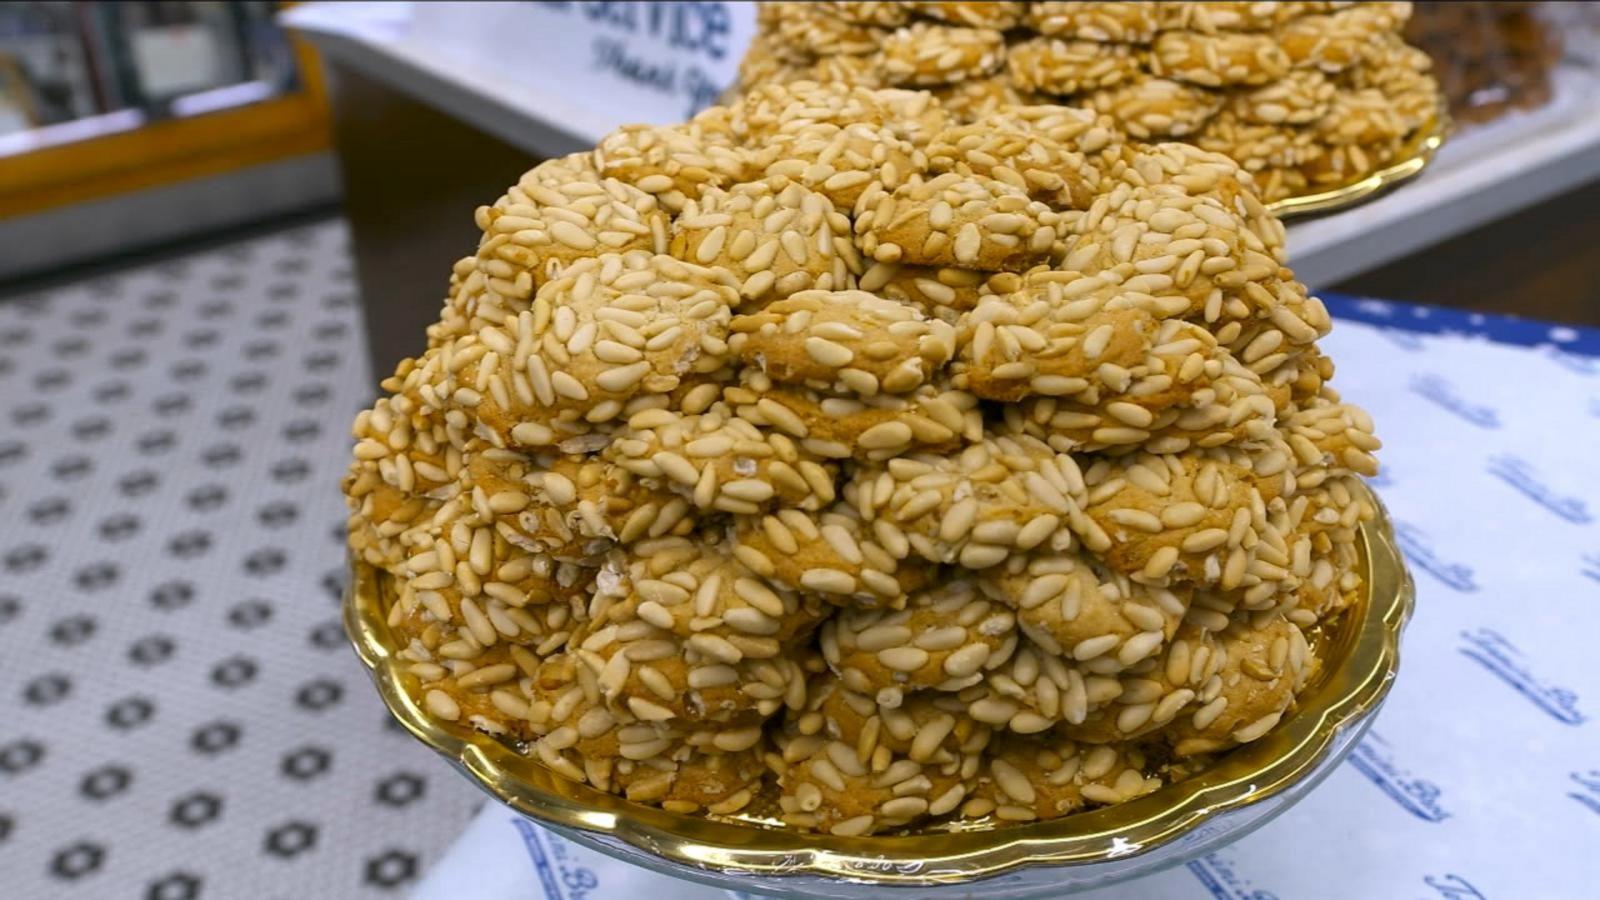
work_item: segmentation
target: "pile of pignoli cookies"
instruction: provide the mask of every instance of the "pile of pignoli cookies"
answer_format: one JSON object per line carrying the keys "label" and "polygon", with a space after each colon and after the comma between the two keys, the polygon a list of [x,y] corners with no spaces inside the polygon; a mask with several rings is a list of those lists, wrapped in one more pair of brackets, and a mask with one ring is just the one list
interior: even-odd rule
{"label": "pile of pignoli cookies", "polygon": [[954,116],[967,121],[1018,105],[1068,103],[1109,114],[1121,132],[1136,140],[1182,140],[1232,157],[1255,175],[1256,191],[1267,202],[1343,187],[1397,160],[1419,131],[1437,120],[1441,102],[1428,57],[1399,36],[1412,11],[1407,2],[781,2],[760,4],[759,32],[741,65],[740,82],[747,87],[806,79],[871,87],[930,89]]}
{"label": "pile of pignoli cookies", "polygon": [[352,553],[388,573],[394,587],[388,622],[421,706],[436,719],[502,737],[566,778],[678,812],[771,817],[795,828],[855,836],[967,820],[1029,822],[1141,796],[1272,730],[1320,665],[1308,632],[1358,599],[1357,529],[1375,513],[1357,479],[1376,470],[1371,420],[1327,386],[1333,365],[1316,347],[1330,319],[1284,264],[1284,232],[1234,161],[1187,144],[1130,145],[1095,111],[1038,105],[962,122],[929,93],[798,82],[760,86],[679,126],[620,128],[592,151],[541,163],[477,216],[481,243],[454,267],[446,303],[421,356],[403,362],[355,424],[354,463],[345,482]]}

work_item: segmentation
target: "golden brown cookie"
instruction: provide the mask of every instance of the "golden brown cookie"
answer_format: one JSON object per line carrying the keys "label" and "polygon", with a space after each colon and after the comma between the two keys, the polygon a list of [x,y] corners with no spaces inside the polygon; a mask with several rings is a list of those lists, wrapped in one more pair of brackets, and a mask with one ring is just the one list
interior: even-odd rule
{"label": "golden brown cookie", "polygon": [[1143,68],[1143,59],[1128,45],[1039,37],[1018,42],[1010,47],[1007,56],[1007,68],[1013,83],[1018,89],[1046,94],[1063,95],[1110,87],[1139,73]]}
{"label": "golden brown cookie", "polygon": [[1108,571],[1090,556],[1073,552],[1037,551],[1031,554],[1011,556],[1004,564],[981,574],[977,583],[985,595],[1016,610],[1020,629],[1042,651],[1082,662],[1104,659],[1109,667],[1129,668],[1158,653],[1176,630],[1188,605],[1188,591],[1146,586]]}
{"label": "golden brown cookie", "polygon": [[743,302],[761,304],[807,289],[845,289],[861,271],[861,262],[852,240],[850,219],[825,196],[794,182],[749,182],[727,189],[709,188],[698,200],[690,200],[672,224],[671,254],[680,260],[730,271],[740,281],[739,292]]}
{"label": "golden brown cookie", "polygon": [[907,454],[879,466],[859,466],[843,490],[843,496],[872,527],[875,535],[890,553],[902,559],[913,553],[932,563],[958,564],[969,569],[987,569],[1004,561],[1011,552],[1056,545],[1051,540],[1065,537],[1064,523],[1077,513],[1083,494],[1082,476],[1074,459],[1028,436],[998,436],[967,447],[959,455]]}
{"label": "golden brown cookie", "polygon": [[1283,618],[1270,613],[1260,622],[1261,615],[1239,619],[1217,635],[1217,651],[1227,662],[1206,682],[1193,702],[1193,713],[1178,716],[1165,733],[1176,755],[1182,756],[1213,752],[1258,739],[1277,724],[1317,665],[1315,655],[1300,629]]}
{"label": "golden brown cookie", "polygon": [[1015,89],[1009,76],[1002,73],[985,77],[967,79],[951,84],[931,87],[928,92],[947,112],[952,123],[969,123],[977,119],[1015,106],[1024,102],[1026,98]]}
{"label": "golden brown cookie", "polygon": [[986,121],[977,124],[953,127],[941,132],[930,142],[927,152],[929,168],[932,172],[979,176],[1000,181],[1025,191],[1028,195],[1058,210],[1086,208],[1099,191],[1100,172],[1088,164],[1084,156],[1034,131],[1003,127]]}
{"label": "golden brown cookie", "polygon": [[1335,93],[1335,86],[1324,74],[1315,69],[1295,69],[1276,81],[1234,95],[1230,108],[1243,122],[1267,125],[1305,125],[1320,119],[1327,113]]}
{"label": "golden brown cookie", "polygon": [[1016,616],[1010,609],[983,596],[969,579],[955,579],[913,594],[902,610],[847,607],[825,623],[819,637],[823,656],[847,689],[875,698],[881,706],[898,707],[907,692],[925,688],[954,691],[978,681],[984,671],[1003,664],[1017,647]]}
{"label": "golden brown cookie", "polygon": [[1165,137],[1181,137],[1198,131],[1223,103],[1222,96],[1212,91],[1168,79],[1151,77],[1137,77],[1121,84],[1092,93],[1086,99],[1093,108],[1112,117],[1130,136],[1140,139],[1157,139]]}
{"label": "golden brown cookie", "polygon": [[1293,66],[1318,69],[1330,73],[1339,72],[1358,62],[1369,45],[1387,34],[1400,32],[1409,18],[1411,4],[1400,2],[1359,3],[1322,15],[1307,15],[1285,23],[1277,32],[1277,40]]}
{"label": "golden brown cookie", "polygon": [[1029,197],[1024,190],[992,178],[947,173],[922,181],[914,181],[892,190],[874,182],[858,202],[855,226],[863,253],[880,262],[973,268],[988,271],[1022,271],[1049,258],[1056,251],[1061,215]]}
{"label": "golden brown cookie", "polygon": [[1200,2],[1165,2],[1159,3],[1163,30],[1183,30],[1209,34],[1233,31],[1269,31],[1281,24],[1305,12],[1310,4],[1272,0],[1204,0]]}
{"label": "golden brown cookie", "polygon": [[849,214],[861,196],[873,182],[896,188],[925,171],[926,163],[923,154],[891,127],[859,122],[844,126],[824,122],[786,130],[778,135],[758,155],[764,175],[774,181],[793,181],[827,197],[841,214]]}
{"label": "golden brown cookie", "polygon": [[795,386],[777,384],[767,374],[747,368],[741,375],[741,385],[725,388],[724,398],[746,420],[796,438],[804,449],[824,459],[884,460],[918,448],[934,451],[949,450],[982,434],[982,419],[976,396],[964,392],[930,384],[907,395],[880,393],[871,397],[833,394]]}
{"label": "golden brown cookie", "polygon": [[775,506],[817,511],[834,502],[834,467],[803,449],[791,437],[758,427],[720,403],[703,414],[686,415],[670,409],[645,410],[630,417],[626,428],[618,431],[600,457],[667,494],[637,505],[617,531],[619,539],[626,541],[640,534],[658,535],[683,532],[678,523],[695,514],[726,513],[753,516]]}
{"label": "golden brown cookie", "polygon": [[466,410],[502,444],[520,447],[554,446],[567,434],[580,433],[624,415],[626,402],[638,395],[667,394],[678,389],[689,376],[715,371],[726,363],[727,324],[738,299],[732,276],[665,256],[636,251],[583,259],[540,288],[532,309],[521,313],[513,323],[463,337],[429,359],[412,374],[440,405]]}
{"label": "golden brown cookie", "polygon": [[843,128],[859,123],[889,127],[896,135],[919,147],[946,124],[947,116],[937,99],[925,91],[880,89],[874,90],[846,85],[801,81],[782,85],[755,85],[745,95],[731,116],[732,132],[750,148],[759,150],[780,133],[803,131],[820,122]]}
{"label": "golden brown cookie", "polygon": [[1040,33],[1049,36],[1109,43],[1150,43],[1159,27],[1159,4],[1154,2],[1036,2],[1028,4],[1029,23]]}
{"label": "golden brown cookie", "polygon": [[901,25],[908,21],[912,11],[910,4],[899,2],[884,2],[880,0],[831,0],[813,4],[824,7],[837,17],[849,22],[890,27]]}
{"label": "golden brown cookie", "polygon": [[732,536],[734,555],[752,571],[790,590],[814,593],[834,603],[901,608],[908,592],[924,586],[934,575],[921,565],[900,565],[900,561],[886,550],[848,506],[839,503],[818,517],[795,510],[779,510],[759,518],[741,517]]}
{"label": "golden brown cookie", "polygon": [[759,312],[736,317],[731,324],[730,350],[741,360],[780,381],[799,383],[815,389],[870,397],[882,392],[901,395],[921,387],[949,361],[955,350],[955,329],[948,323],[926,317],[912,307],[859,290],[839,291],[804,291],[766,306]]}
{"label": "golden brown cookie", "polygon": [[848,18],[829,4],[802,2],[775,3],[776,33],[788,45],[813,56],[849,55],[866,54],[876,51],[882,38],[881,30],[859,21],[859,17]]}
{"label": "golden brown cookie", "polygon": [[1020,286],[1020,279],[1013,273],[994,273],[947,267],[934,267],[872,262],[861,276],[858,285],[861,289],[914,307],[927,316],[955,324],[960,313],[973,308],[981,297],[988,294],[1010,292]]}
{"label": "golden brown cookie", "polygon": [[1271,35],[1244,33],[1207,34],[1185,31],[1167,31],[1157,38],[1150,53],[1150,67],[1153,74],[1211,88],[1245,85],[1259,86],[1282,78],[1289,70],[1290,60]]}
{"label": "golden brown cookie", "polygon": [[1004,64],[1004,35],[992,28],[971,28],[923,22],[915,22],[891,33],[882,40],[879,68],[890,83],[908,86],[940,85],[981,77],[996,71]]}
{"label": "golden brown cookie", "polygon": [[1145,772],[1151,763],[1137,747],[1116,745],[1082,746],[1063,741],[1011,736],[997,737],[986,756],[987,764],[972,797],[962,806],[961,815],[966,818],[992,817],[1002,823],[1046,820],[1066,815],[1088,806],[1119,803],[1147,794],[1161,787],[1161,778]]}
{"label": "golden brown cookie", "polygon": [[967,0],[915,0],[909,5],[915,13],[949,23],[971,27],[997,29],[1002,31],[1017,26],[1022,20],[1024,11],[1027,4],[1008,0],[984,0],[978,3]]}
{"label": "golden brown cookie", "polygon": [[745,179],[751,174],[751,156],[724,135],[706,127],[703,119],[673,126],[626,125],[601,141],[594,151],[595,164],[603,176],[619,180],[655,197],[666,210],[676,212],[707,188],[726,186]]}

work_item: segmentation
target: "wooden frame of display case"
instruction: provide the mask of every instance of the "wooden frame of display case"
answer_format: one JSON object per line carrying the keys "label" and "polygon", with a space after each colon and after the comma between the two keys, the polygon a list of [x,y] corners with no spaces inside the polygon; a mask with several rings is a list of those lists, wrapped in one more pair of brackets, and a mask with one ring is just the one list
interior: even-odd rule
{"label": "wooden frame of display case", "polygon": [[292,37],[302,85],[297,92],[235,108],[202,114],[191,118],[155,121],[130,131],[81,140],[0,159],[0,219],[22,215],[184,181],[329,149],[333,142],[321,66],[314,51],[304,41]]}

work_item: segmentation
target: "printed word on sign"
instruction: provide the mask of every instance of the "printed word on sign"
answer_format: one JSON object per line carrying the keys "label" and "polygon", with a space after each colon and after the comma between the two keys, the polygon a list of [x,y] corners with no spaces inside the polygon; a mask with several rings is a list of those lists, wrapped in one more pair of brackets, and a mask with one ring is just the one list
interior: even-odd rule
{"label": "printed word on sign", "polygon": [[[448,52],[471,52],[474,61],[489,61],[498,73],[548,94],[553,103],[605,116],[608,130],[625,123],[673,124],[710,105],[735,81],[738,64],[754,32],[755,5],[747,2],[575,2],[555,0],[546,2],[419,4],[416,9],[415,32]],[[537,111],[558,116],[559,108]]]}

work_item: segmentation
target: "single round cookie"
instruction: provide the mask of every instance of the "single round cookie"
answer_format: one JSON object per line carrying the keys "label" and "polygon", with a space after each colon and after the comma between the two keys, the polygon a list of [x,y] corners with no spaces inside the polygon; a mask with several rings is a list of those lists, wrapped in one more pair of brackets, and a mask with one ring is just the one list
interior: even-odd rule
{"label": "single round cookie", "polygon": [[1295,694],[1315,672],[1318,663],[1313,650],[1298,627],[1277,614],[1249,616],[1250,621],[1236,621],[1217,635],[1217,652],[1226,659],[1224,666],[1206,683],[1193,702],[1193,713],[1177,717],[1165,733],[1174,753],[1180,757],[1215,752],[1258,739],[1271,729],[1294,702]]}
{"label": "single round cookie", "polygon": [[[1218,447],[1249,441],[1271,440],[1278,408],[1271,391],[1258,377],[1224,354],[1215,357],[1225,366],[1218,375],[1182,395],[1172,395],[1140,406],[1140,398],[1109,397],[1092,404],[1065,398],[1033,396],[1007,406],[1003,413],[1004,429],[1041,440],[1059,452],[1104,452],[1115,455],[1128,452],[1179,453],[1192,448]],[[1126,406],[1112,404],[1131,404],[1145,411],[1138,413]]]}
{"label": "single round cookie", "polygon": [[1038,37],[1016,43],[1008,49],[1007,69],[1015,86],[1020,90],[1057,95],[1066,95],[1113,86],[1138,74],[1143,68],[1143,59],[1129,46],[1078,40]]}
{"label": "single round cookie", "polygon": [[1157,3],[1139,2],[1035,2],[1028,5],[1028,19],[1034,29],[1043,35],[1108,43],[1148,44],[1153,38],[1160,24]]}
{"label": "single round cookie", "polygon": [[[743,85],[772,84],[779,85],[813,77],[814,65],[806,54],[797,52],[774,34],[762,31],[753,38],[738,66],[738,84]],[[847,57],[829,57],[829,59],[843,59]]]}
{"label": "single round cookie", "polygon": [[1307,11],[1305,3],[1255,0],[1208,0],[1208,2],[1165,2],[1157,4],[1162,13],[1162,30],[1182,30],[1208,34],[1236,31],[1270,31],[1279,25]]}
{"label": "single round cookie", "polygon": [[859,278],[858,285],[861,289],[914,307],[926,316],[955,324],[961,313],[974,307],[983,295],[1012,292],[1020,286],[1020,278],[1013,273],[994,273],[948,267],[934,267],[872,262]]}
{"label": "single round cookie", "polygon": [[1079,746],[1069,742],[1006,735],[996,738],[986,754],[987,764],[970,799],[961,807],[961,816],[973,819],[991,817],[1001,822],[1026,822],[1058,818],[1089,806],[1121,803],[1152,792],[1162,786],[1161,778],[1147,773],[1151,763],[1139,747],[1119,745]]}
{"label": "single round cookie", "polygon": [[776,136],[765,149],[756,154],[764,175],[775,181],[790,180],[826,196],[842,214],[853,210],[860,197],[875,182],[893,188],[905,183],[927,169],[923,153],[889,127],[862,123],[840,126],[824,122],[796,129],[788,129]]}
{"label": "single round cookie", "polygon": [[1011,129],[987,121],[976,124],[947,128],[930,142],[927,152],[929,171],[991,178],[1021,189],[1031,197],[1057,209],[1085,209],[1100,191],[1100,172],[1088,164],[1083,155],[1031,130]]}
{"label": "single round cookie", "polygon": [[720,403],[704,413],[687,415],[668,409],[647,410],[631,416],[626,427],[615,434],[600,458],[668,493],[668,499],[637,504],[617,530],[619,540],[627,541],[643,533],[653,537],[684,531],[681,523],[696,514],[758,515],[775,506],[817,511],[834,502],[834,467],[802,449],[791,437],[757,427]]}
{"label": "single round cookie", "polygon": [[1323,15],[1308,15],[1286,22],[1276,33],[1278,43],[1293,67],[1315,68],[1328,73],[1339,72],[1359,62],[1367,47],[1387,35],[1401,31],[1410,15],[1410,4],[1399,2],[1357,3]]}
{"label": "single round cookie", "polygon": [[1017,643],[1015,613],[982,595],[970,580],[956,579],[913,594],[903,610],[846,607],[824,623],[819,637],[823,656],[847,689],[870,696],[885,707],[899,706],[906,692],[926,688],[955,691],[978,681],[982,672],[1006,662]]}
{"label": "single round cookie", "polygon": [[958,447],[963,440],[976,440],[982,433],[982,418],[976,397],[968,393],[929,384],[907,395],[880,393],[871,397],[832,394],[796,386],[778,384],[764,373],[746,368],[741,374],[741,384],[724,389],[724,399],[736,409],[737,414],[755,424],[796,438],[806,451],[826,459],[883,460],[918,448],[940,453]]}
{"label": "single round cookie", "polygon": [[900,561],[883,547],[850,508],[840,503],[818,517],[795,510],[778,510],[762,517],[740,517],[731,536],[734,556],[752,571],[789,590],[811,592],[840,605],[903,607],[908,593],[925,585],[934,577],[927,567],[915,565],[900,566]]}
{"label": "single round cookie", "polygon": [[1123,393],[1132,387],[1133,370],[1145,364],[1155,343],[1161,320],[1188,310],[1189,302],[1181,296],[1158,297],[1106,275],[1084,276],[1075,271],[1051,271],[1040,268],[1025,274],[1020,291],[984,297],[963,319],[955,384],[987,399],[1010,401],[1031,395],[1060,396],[1084,395],[1096,400],[1102,392]]}
{"label": "single round cookie", "polygon": [[557,775],[641,802],[659,803],[679,812],[733,813],[749,804],[765,772],[760,724],[747,721],[721,726],[640,719],[627,710],[607,706],[595,674],[568,654],[548,659],[529,682],[532,698],[525,702],[525,714],[537,736],[531,754]]}
{"label": "single round cookie", "polygon": [[753,85],[734,109],[731,118],[733,133],[749,147],[760,149],[780,133],[802,131],[820,122],[843,128],[859,123],[888,127],[898,136],[918,147],[924,146],[931,136],[947,124],[947,115],[937,99],[925,91],[883,89],[873,90],[847,85],[800,81],[782,85]]}
{"label": "single round cookie", "polygon": [[1319,139],[1330,145],[1360,145],[1364,147],[1385,147],[1395,145],[1412,129],[1406,118],[1399,114],[1389,97],[1375,88],[1335,92],[1329,111],[1311,127]]}
{"label": "single round cookie", "polygon": [[924,22],[915,22],[891,33],[882,39],[880,68],[888,82],[901,85],[916,86],[940,85],[981,77],[996,71],[1004,64],[1005,48],[1003,35],[996,29],[960,27]]}
{"label": "single round cookie", "polygon": [[928,92],[947,112],[953,123],[969,123],[985,116],[1009,109],[1025,102],[1025,98],[1013,86],[1010,78],[1003,73],[980,78],[965,79],[956,83],[931,87]]}
{"label": "single round cookie", "polygon": [[880,392],[904,394],[922,386],[949,361],[955,350],[955,329],[948,323],[926,317],[910,306],[859,290],[837,291],[803,291],[768,305],[759,312],[735,317],[731,323],[730,351],[747,365],[755,366],[776,380],[803,384],[814,389],[872,397]]}
{"label": "single round cookie", "polygon": [[1266,125],[1305,125],[1320,119],[1328,112],[1336,90],[1332,82],[1317,69],[1294,69],[1275,82],[1234,94],[1230,109],[1243,122]]}
{"label": "single round cookie", "polygon": [[419,379],[452,405],[466,409],[501,443],[521,448],[556,445],[564,434],[618,418],[635,395],[666,394],[679,389],[687,377],[720,369],[726,361],[727,325],[739,297],[729,275],[661,255],[636,251],[581,259],[539,289],[532,309],[519,315],[513,324],[462,338],[431,370],[419,370]]}
{"label": "single round cookie", "polygon": [[839,18],[852,23],[892,27],[904,24],[909,21],[912,10],[910,4],[899,2],[883,2],[883,0],[830,0],[811,5],[821,6]]}
{"label": "single round cookie", "polygon": [[526,178],[495,205],[479,208],[475,221],[484,234],[478,250],[478,266],[489,279],[514,281],[520,272],[531,272],[537,285],[559,274],[561,268],[577,260],[605,252],[664,251],[667,217],[651,194],[615,178],[587,176],[554,184]]}
{"label": "single round cookie", "polygon": [[1141,140],[1183,136],[1197,132],[1221,106],[1224,100],[1220,94],[1173,80],[1151,77],[1140,77],[1091,94],[1085,99],[1093,108],[1112,117],[1131,136]]}
{"label": "single round cookie", "polygon": [[739,292],[743,302],[762,304],[808,289],[845,289],[863,267],[852,240],[850,218],[836,210],[829,198],[795,182],[762,182],[743,183],[726,190],[711,187],[698,200],[690,200],[672,225],[671,254],[678,259],[731,272],[740,281]]}
{"label": "single round cookie", "polygon": [[1284,547],[1284,537],[1265,514],[1268,502],[1283,494],[1294,463],[1286,443],[1262,451],[1240,452],[1228,447],[1174,455],[1138,454],[1098,460],[1083,472],[1089,500],[1070,525],[1088,547],[1112,569],[1153,585],[1186,582],[1228,590],[1268,584],[1271,591],[1293,586],[1289,571],[1262,558],[1262,545]]}
{"label": "single round cookie", "polygon": [[[596,166],[603,176],[624,182],[657,199],[663,208],[676,213],[708,187],[723,187],[746,179],[752,172],[750,155],[728,137],[706,127],[704,121],[698,118],[688,123],[672,126],[629,125],[611,133],[598,144],[594,152]],[[591,248],[590,256],[605,251]]]}
{"label": "single round cookie", "polygon": [[861,55],[834,55],[821,57],[810,65],[797,70],[794,80],[804,79],[821,82],[829,82],[867,88],[878,88],[887,86],[885,75],[881,68],[881,58],[876,54]]}
{"label": "single round cookie", "polygon": [[854,55],[874,53],[878,48],[882,33],[877,28],[846,18],[828,4],[789,2],[775,4],[776,32],[788,45],[813,56]]}
{"label": "single round cookie", "polygon": [[946,173],[924,181],[914,181],[892,190],[874,182],[858,202],[855,227],[862,251],[876,261],[973,268],[988,271],[1023,271],[1055,254],[1062,223],[1060,214],[1030,197],[1021,189],[992,178]]}
{"label": "single round cookie", "polygon": [[1188,606],[1188,589],[1149,587],[1112,573],[1082,553],[1037,552],[1010,557],[1004,564],[981,574],[977,583],[985,595],[1016,610],[1020,630],[1044,652],[1081,662],[1102,661],[1095,671],[1127,669],[1158,653],[1176,630]]}
{"label": "single round cookie", "polygon": [[953,24],[979,28],[988,28],[1002,31],[1017,26],[1022,20],[1024,11],[1027,4],[1008,0],[984,0],[978,3],[967,0],[915,0],[908,4],[912,11],[918,14]]}
{"label": "single round cookie", "polygon": [[959,807],[979,769],[981,745],[955,762],[937,766],[921,764],[883,749],[872,762],[884,761],[880,769],[861,762],[854,745],[828,738],[825,733],[801,734],[789,727],[776,736],[780,765],[778,778],[780,811],[785,824],[841,836],[867,835],[907,825],[931,815],[946,815]]}
{"label": "single round cookie", "polygon": [[1289,58],[1270,35],[1243,33],[1206,34],[1184,31],[1168,31],[1156,38],[1150,54],[1150,67],[1153,74],[1211,88],[1245,85],[1259,86],[1282,78],[1290,68]]}
{"label": "single round cookie", "polygon": [[1020,132],[1046,139],[1069,150],[1083,154],[1088,163],[1098,169],[1104,169],[1108,160],[1119,159],[1123,156],[1119,126],[1111,118],[1086,108],[1044,104],[1013,107],[981,118],[973,124],[981,127]]}
{"label": "single round cookie", "polygon": [[1055,732],[1073,740],[1094,744],[1109,744],[1137,739],[1162,729],[1182,715],[1193,713],[1221,689],[1220,674],[1227,663],[1226,652],[1215,634],[1191,621],[1185,621],[1159,653],[1120,671],[1101,673],[1116,679],[1114,688],[1097,679],[1096,687],[1109,698],[1094,707],[1080,720],[1060,722]]}
{"label": "single round cookie", "polygon": [[1230,110],[1224,110],[1215,115],[1194,141],[1202,149],[1228,156],[1236,160],[1243,169],[1253,172],[1271,168],[1297,168],[1326,151],[1310,130],[1292,125],[1255,124],[1247,122]]}
{"label": "single round cookie", "polygon": [[888,551],[901,559],[913,553],[932,563],[947,563],[980,570],[1000,564],[1013,552],[1056,546],[1052,539],[1067,539],[1064,523],[1077,514],[1084,484],[1076,462],[1068,454],[1058,454],[1040,441],[1024,436],[986,436],[982,442],[967,447],[958,455],[914,454],[892,459],[885,465],[859,466],[844,488],[843,496],[873,528],[873,532]]}

